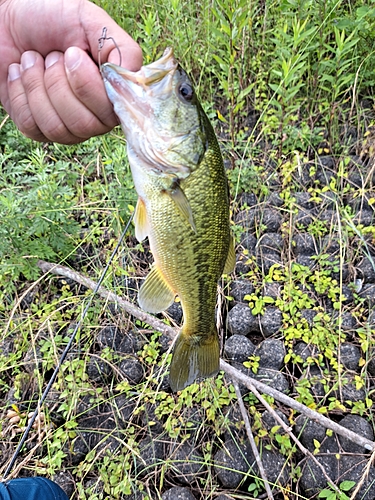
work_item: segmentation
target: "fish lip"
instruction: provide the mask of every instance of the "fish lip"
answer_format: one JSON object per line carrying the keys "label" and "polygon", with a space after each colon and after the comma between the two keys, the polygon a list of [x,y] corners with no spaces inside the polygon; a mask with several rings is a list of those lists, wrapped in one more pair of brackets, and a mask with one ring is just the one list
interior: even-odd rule
{"label": "fish lip", "polygon": [[[101,65],[100,69],[109,98],[115,108],[115,112],[121,117],[121,108],[126,111],[141,125],[146,117],[150,115],[151,111],[149,103],[154,94],[168,97],[173,90],[173,76],[178,67],[178,64],[174,57],[172,48],[167,48],[160,59],[142,67],[141,69],[135,72],[128,70],[112,63],[106,63]],[[124,127],[127,128],[126,124],[121,120]],[[116,107],[120,107],[118,113]]]}
{"label": "fish lip", "polygon": [[121,77],[124,82],[132,83],[140,86],[145,89],[161,80],[169,73],[174,73],[178,66],[178,64],[174,58],[173,52],[173,48],[167,48],[164,52],[162,57],[148,65],[144,66],[139,70],[135,72],[128,70],[113,63],[108,62],[101,65],[100,70],[104,80],[106,80],[113,86],[115,75],[117,75],[117,80]]}

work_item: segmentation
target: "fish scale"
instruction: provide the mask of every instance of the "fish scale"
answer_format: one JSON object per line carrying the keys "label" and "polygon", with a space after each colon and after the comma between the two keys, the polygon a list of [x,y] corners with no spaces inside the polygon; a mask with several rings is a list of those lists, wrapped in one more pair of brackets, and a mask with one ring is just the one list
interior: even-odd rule
{"label": "fish scale", "polygon": [[177,294],[180,298],[184,319],[182,328],[175,342],[170,370],[170,384],[173,391],[181,390],[196,380],[215,375],[219,369],[219,343],[215,320],[217,283],[221,275],[234,267],[233,239],[230,233],[228,187],[220,150],[212,127],[194,93],[190,80],[174,59],[172,49],[167,49],[162,58],[134,73],[109,63],[103,65],[101,69],[107,93],[121,122],[127,140],[128,154],[135,186],[139,196],[135,215],[136,235],[139,241],[148,236],[155,262],[140,290],[138,300],[141,307],[150,312],[156,313],[169,307]]}

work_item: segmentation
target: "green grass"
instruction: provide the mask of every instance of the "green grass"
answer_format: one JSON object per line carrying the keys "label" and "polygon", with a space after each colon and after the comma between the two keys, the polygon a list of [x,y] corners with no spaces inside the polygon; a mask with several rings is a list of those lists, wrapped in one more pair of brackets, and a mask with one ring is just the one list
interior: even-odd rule
{"label": "green grass", "polygon": [[[359,223],[342,200],[346,197],[371,196],[372,184],[366,177],[360,190],[347,179],[355,170],[349,155],[373,155],[373,97],[375,58],[375,9],[370,1],[294,0],[257,2],[241,0],[140,2],[104,0],[98,1],[142,46],[146,63],[156,59],[167,46],[173,46],[177,57],[193,78],[202,103],[214,125],[227,165],[234,212],[241,208],[240,194],[254,192],[262,203],[271,192],[279,190],[290,222],[281,228],[285,238],[303,229],[292,222],[297,210],[295,194],[306,189],[300,175],[301,167],[315,173],[317,154],[331,154],[339,165],[327,187],[316,182],[310,189],[311,198],[321,207],[327,190],[337,196],[334,210],[339,224],[313,219],[307,230],[320,241],[324,236],[339,238],[342,246],[337,261],[332,262],[321,254],[316,271],[294,264],[273,267],[266,276],[251,257],[247,277],[257,287],[249,301],[255,312],[261,313],[270,301],[262,296],[262,286],[268,282],[280,282],[283,291],[275,302],[283,314],[283,331],[289,365],[299,363],[291,349],[301,339],[321,349],[319,357],[306,360],[306,367],[317,365],[321,370],[327,395],[317,404],[309,381],[288,374],[295,383],[295,398],[324,412],[356,413],[372,418],[372,397],[351,405],[336,399],[335,385],[346,384],[336,350],[347,337],[338,319],[326,315],[322,299],[328,297],[339,314],[346,311],[341,292],[343,281],[337,274],[345,260],[353,263],[375,237],[373,227]],[[54,277],[40,279],[36,259],[62,262],[97,280],[137,201],[120,130],[75,146],[34,143],[21,135],[9,119],[0,129],[0,346],[11,341],[12,349],[0,354],[0,397],[5,402],[9,390],[14,390],[15,404],[23,425],[29,405],[42,393],[45,382],[83,309],[86,291]],[[88,411],[77,404],[85,395],[91,407],[116,409],[115,397],[122,393],[135,410],[116,438],[121,446],[113,453],[96,446],[83,462],[70,466],[81,499],[122,498],[135,488],[142,489],[154,500],[174,481],[172,460],[168,460],[157,470],[150,470],[146,477],[134,472],[140,441],[156,421],[145,427],[141,419],[149,405],[157,407],[155,416],[162,424],[161,439],[167,442],[185,440],[198,432],[204,465],[211,471],[214,451],[230,429],[228,411],[235,406],[233,387],[221,378],[185,389],[179,397],[162,390],[162,374],[169,359],[161,347],[161,338],[138,321],[131,325],[128,317],[97,298],[93,303],[74,348],[74,357],[65,362],[54,391],[56,396],[54,411],[46,415],[46,430],[40,438],[43,444],[25,465],[31,473],[51,475],[63,467],[77,437],[77,416]],[[126,330],[136,329],[146,342],[139,350],[139,358],[149,378],[136,387],[117,375],[100,383],[88,379],[86,369],[95,352],[97,333],[106,324],[114,324]],[[147,245],[136,245],[130,231],[109,273],[105,286],[125,295],[130,278],[144,277],[148,266]],[[267,434],[260,421],[261,407],[253,396],[246,397],[259,439],[266,448],[280,450],[290,460],[293,482],[288,485],[292,492],[300,473],[287,438]],[[374,348],[373,332],[366,322],[366,303],[357,295],[351,311],[360,324],[356,337],[361,349],[362,372],[356,375],[357,387],[368,387],[366,364]],[[212,498],[221,488],[211,473],[195,487],[201,498]],[[313,309],[318,315],[312,329],[300,318],[303,309]],[[106,364],[117,367],[121,357],[109,347],[103,354]],[[253,498],[255,481],[245,490],[235,493],[235,498]],[[313,303],[308,292],[314,287],[322,304]],[[190,416],[194,409],[201,415],[198,424]],[[352,129],[358,134],[358,141],[349,141]],[[239,239],[243,228],[234,226],[234,233]],[[27,359],[35,360],[36,366],[29,368]],[[0,109],[0,122],[6,116]]]}

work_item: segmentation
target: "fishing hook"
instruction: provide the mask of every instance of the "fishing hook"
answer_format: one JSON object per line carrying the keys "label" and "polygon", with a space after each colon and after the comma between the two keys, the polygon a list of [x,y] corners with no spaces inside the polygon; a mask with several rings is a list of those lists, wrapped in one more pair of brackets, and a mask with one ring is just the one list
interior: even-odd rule
{"label": "fishing hook", "polygon": [[100,38],[98,40],[98,60],[99,68],[101,68],[101,50],[103,49],[105,41],[107,40],[111,40],[115,46],[118,52],[119,56],[119,66],[123,65],[122,64],[122,57],[120,49],[118,45],[113,37],[108,37],[107,34],[107,28],[103,26],[102,34]]}

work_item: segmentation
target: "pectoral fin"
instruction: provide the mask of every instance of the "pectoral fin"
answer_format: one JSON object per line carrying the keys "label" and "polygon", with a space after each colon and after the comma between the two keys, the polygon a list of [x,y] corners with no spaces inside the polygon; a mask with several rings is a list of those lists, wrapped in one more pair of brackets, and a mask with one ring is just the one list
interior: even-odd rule
{"label": "pectoral fin", "polygon": [[138,198],[134,216],[135,232],[136,237],[139,242],[143,241],[148,235],[149,231],[145,204],[141,198]]}
{"label": "pectoral fin", "polygon": [[231,235],[229,248],[228,253],[225,265],[224,264],[223,274],[230,274],[234,270],[236,262],[236,259],[234,245],[234,237],[232,236]]}
{"label": "pectoral fin", "polygon": [[172,199],[175,203],[180,213],[183,217],[191,226],[194,232],[196,232],[196,228],[194,223],[192,211],[189,203],[184,193],[180,187],[176,186],[173,190],[169,191],[168,190],[168,194]]}
{"label": "pectoral fin", "polygon": [[141,287],[138,296],[138,302],[141,308],[151,313],[158,313],[168,308],[173,302],[175,297],[175,293],[166,282],[160,271],[155,264],[151,268],[150,272]]}

